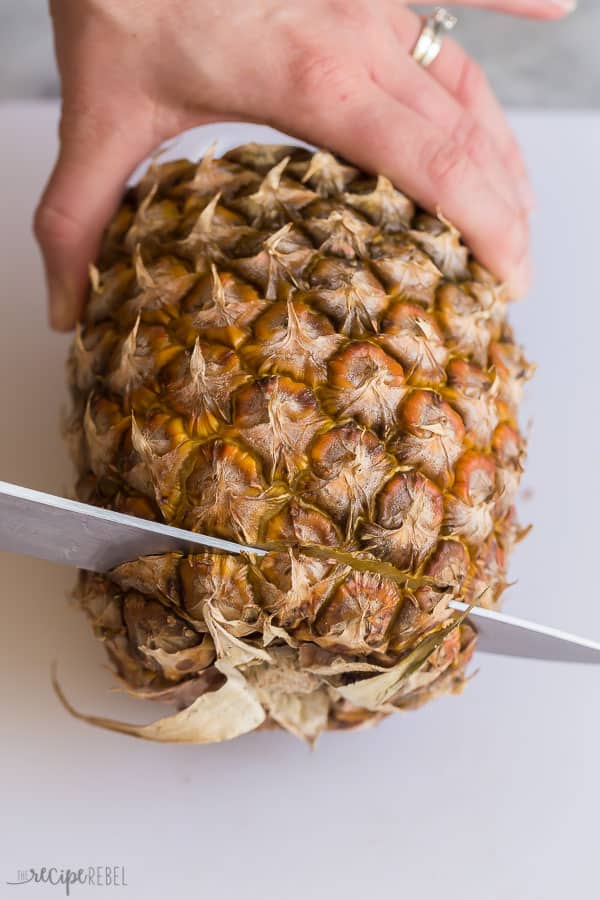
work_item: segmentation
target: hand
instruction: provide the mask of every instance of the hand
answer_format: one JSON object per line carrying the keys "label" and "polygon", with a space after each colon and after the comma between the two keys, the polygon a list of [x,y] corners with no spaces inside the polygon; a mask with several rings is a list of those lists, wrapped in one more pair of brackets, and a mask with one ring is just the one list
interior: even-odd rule
{"label": "hand", "polygon": [[[438,208],[461,230],[477,257],[521,295],[528,284],[528,213],[532,204],[531,188],[515,138],[479,67],[452,39],[445,38],[440,56],[426,71],[410,57],[421,27],[421,19],[398,0],[218,0],[50,0],[63,96],[59,158],[35,216],[35,231],[45,260],[50,299],[50,323],[60,331],[72,328],[81,314],[89,262],[94,259],[103,230],[135,165],[160,142],[192,126],[212,121],[242,120],[266,123],[333,150],[367,170],[381,172],[431,212]],[[464,0],[464,4],[541,18],[554,19],[568,12],[569,0]]]}

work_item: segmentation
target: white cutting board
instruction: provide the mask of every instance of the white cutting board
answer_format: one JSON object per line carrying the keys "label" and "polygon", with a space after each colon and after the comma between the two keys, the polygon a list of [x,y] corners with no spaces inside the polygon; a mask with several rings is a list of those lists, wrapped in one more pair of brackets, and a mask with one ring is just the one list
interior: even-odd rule
{"label": "white cutting board", "polygon": [[[427,900],[562,900],[563,896],[596,897],[600,734],[600,669],[477,656],[479,672],[462,697],[443,698],[418,712],[394,717],[373,731],[323,736],[315,754],[282,733],[258,733],[225,745],[204,747],[157,745],[94,729],[70,718],[54,698],[49,682],[50,661],[58,659],[60,679],[69,697],[81,709],[141,723],[160,710],[108,690],[114,684],[83,614],[67,606],[73,573],[47,563],[0,555],[0,897],[62,896],[42,886],[5,886],[28,866],[125,866],[129,898],[208,897],[284,900],[383,896]],[[540,368],[527,393],[526,418],[533,418],[522,519],[534,523],[533,533],[515,554],[511,574],[519,583],[506,593],[506,607],[516,614],[600,639],[600,588],[597,573],[600,494],[600,412],[598,387],[600,319],[598,226],[600,115],[534,113],[514,115],[540,198],[533,231],[539,280],[529,300],[513,309],[518,336]],[[62,367],[68,340],[46,330],[41,269],[30,232],[31,213],[55,152],[57,110],[51,105],[1,107],[0,188],[0,478],[55,492],[67,492],[72,478],[56,425],[64,398]],[[73,897],[118,895],[117,889],[73,888]]]}

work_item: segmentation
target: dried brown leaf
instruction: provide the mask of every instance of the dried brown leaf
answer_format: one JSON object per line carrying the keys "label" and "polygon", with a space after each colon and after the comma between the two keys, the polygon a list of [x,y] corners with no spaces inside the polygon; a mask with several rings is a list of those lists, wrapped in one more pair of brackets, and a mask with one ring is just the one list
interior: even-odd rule
{"label": "dried brown leaf", "polygon": [[226,660],[229,665],[236,667],[258,661],[271,663],[271,657],[267,651],[237,637],[229,631],[229,625],[235,627],[238,623],[229,623],[213,605],[207,602],[203,608],[203,616],[214,642],[218,659]]}
{"label": "dried brown leaf", "polygon": [[63,706],[76,718],[98,727],[144,739],[160,742],[193,743],[209,743],[229,740],[254,730],[262,724],[266,717],[263,707],[241,674],[233,668],[222,663],[216,664],[227,678],[226,683],[216,691],[204,694],[188,707],[177,713],[146,725],[137,725],[82,713],[75,709],[66,699],[53,670],[52,677],[53,687]]}
{"label": "dried brown leaf", "polygon": [[340,696],[358,706],[374,711],[385,711],[389,702],[399,691],[408,677],[419,670],[450,633],[461,624],[472,607],[464,612],[448,625],[426,635],[412,651],[396,665],[385,672],[366,679],[359,680],[351,684],[334,686],[333,690]]}

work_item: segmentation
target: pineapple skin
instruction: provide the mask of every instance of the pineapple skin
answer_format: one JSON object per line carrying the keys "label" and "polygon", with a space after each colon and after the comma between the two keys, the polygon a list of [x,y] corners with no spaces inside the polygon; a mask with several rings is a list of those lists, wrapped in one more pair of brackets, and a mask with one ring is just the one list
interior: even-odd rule
{"label": "pineapple skin", "polygon": [[474,628],[447,608],[452,597],[496,609],[506,581],[506,557],[519,534],[513,503],[522,470],[524,447],[517,420],[522,383],[532,373],[506,322],[507,292],[471,255],[450,223],[423,213],[384,177],[370,178],[327,152],[281,146],[245,145],[215,160],[211,151],[197,164],[183,160],[152,165],[136,187],[128,191],[104,238],[81,328],[76,335],[68,364],[73,405],[65,433],[78,471],[77,496],[85,502],[272,550],[264,557],[203,552],[192,556],[168,554],[123,564],[106,577],[80,572],[78,594],[122,681],[135,695],[172,702],[180,712],[143,736],[161,740],[219,741],[261,727],[282,727],[312,742],[324,728],[357,728],[461,687],[477,640]]}

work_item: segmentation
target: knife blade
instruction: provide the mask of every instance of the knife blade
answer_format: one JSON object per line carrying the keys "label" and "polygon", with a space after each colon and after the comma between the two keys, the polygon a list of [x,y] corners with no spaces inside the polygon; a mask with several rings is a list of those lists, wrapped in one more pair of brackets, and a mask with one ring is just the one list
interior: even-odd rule
{"label": "knife blade", "polygon": [[[265,556],[265,550],[135,517],[0,481],[0,549],[104,574],[118,565],[138,558],[169,552],[198,553],[203,547],[238,554],[244,552]],[[553,628],[475,606],[470,612],[479,634],[478,649],[488,653],[528,658],[567,662],[600,663],[600,644]],[[454,610],[463,611],[468,607],[460,601],[450,601]]]}

